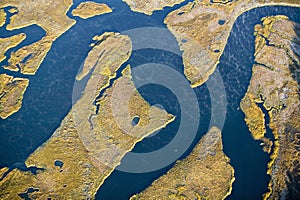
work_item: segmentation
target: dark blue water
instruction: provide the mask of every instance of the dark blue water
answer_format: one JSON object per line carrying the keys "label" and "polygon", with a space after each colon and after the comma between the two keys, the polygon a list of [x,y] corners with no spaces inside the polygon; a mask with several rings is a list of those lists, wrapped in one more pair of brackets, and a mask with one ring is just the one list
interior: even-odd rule
{"label": "dark blue water", "polygon": [[267,7],[259,8],[246,12],[237,19],[235,23],[224,52],[222,56],[218,67],[222,75],[228,96],[229,106],[225,125],[223,129],[223,137],[224,151],[231,159],[231,163],[235,169],[236,180],[233,185],[233,193],[226,199],[261,199],[261,194],[267,191],[267,182],[269,178],[265,173],[266,169],[266,165],[268,158],[267,154],[262,152],[259,142],[253,141],[243,120],[244,116],[242,112],[234,110],[240,105],[238,104],[246,91],[251,75],[251,69],[254,62],[254,43],[253,28],[255,24],[259,23],[260,19],[265,16],[276,15],[280,14],[288,16],[293,21],[300,23],[300,10],[296,8],[284,7]]}
{"label": "dark blue water", "polygon": [[[30,84],[24,96],[23,105],[19,112],[4,120],[0,120],[0,167],[18,168],[17,163],[23,163],[31,153],[51,136],[70,109],[72,104],[72,93],[75,76],[85,57],[90,49],[89,45],[93,36],[108,31],[116,31],[120,32],[130,29],[142,27],[165,27],[163,20],[167,13],[179,7],[168,8],[163,11],[157,11],[151,16],[131,12],[127,5],[120,1],[107,1],[102,1],[115,9],[113,13],[85,20],[75,17],[77,24],[55,41],[52,48],[35,76],[27,76],[30,80]],[[253,62],[254,45],[253,26],[260,22],[261,18],[267,15],[283,14],[289,16],[292,21],[300,22],[300,9],[286,7],[266,7],[252,10],[239,17],[234,26],[218,68],[221,74],[226,88],[228,105],[226,121],[223,130],[223,137],[224,151],[231,159],[231,163],[235,169],[236,182],[234,182],[232,195],[227,199],[261,199],[261,195],[267,191],[267,185],[269,178],[266,174],[266,165],[268,161],[268,155],[263,152],[259,142],[253,140],[244,122],[244,116],[242,112],[237,110],[240,101],[246,91],[251,74],[251,69]],[[149,85],[138,89],[140,93],[151,105],[160,104],[169,112],[178,116],[175,121],[157,134],[137,144],[133,152],[145,152],[155,150],[169,142],[178,128],[180,119],[180,107],[174,94],[166,88],[156,85]],[[126,199],[133,194],[142,191],[154,180],[166,172],[172,165],[158,171],[142,174],[134,174],[114,171],[97,193],[97,199]],[[164,63],[182,73],[183,69],[181,57],[172,53],[151,49],[146,49],[133,52],[129,62],[134,67],[143,63],[151,62]],[[208,129],[211,114],[209,92],[205,85],[195,89],[199,102],[201,117],[198,134],[193,144],[194,146]],[[11,32],[0,29],[0,36],[7,36],[22,32],[27,33],[28,38],[14,50],[22,46],[27,45],[41,38],[46,33],[36,26],[30,27]],[[0,73],[7,72],[18,77],[21,74],[6,71],[1,68]],[[75,0],[73,8],[81,1]],[[187,155],[193,146],[182,156],[183,157]],[[69,11],[68,15],[72,18]]]}

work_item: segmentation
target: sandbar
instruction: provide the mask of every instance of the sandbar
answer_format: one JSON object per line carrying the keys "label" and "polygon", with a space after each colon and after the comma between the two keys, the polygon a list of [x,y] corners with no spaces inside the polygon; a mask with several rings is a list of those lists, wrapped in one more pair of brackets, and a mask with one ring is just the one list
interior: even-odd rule
{"label": "sandbar", "polygon": [[72,9],[72,14],[73,16],[77,16],[81,18],[86,19],[99,15],[100,15],[113,12],[112,11],[112,9],[107,5],[103,3],[98,3],[90,1],[80,3],[73,11]]}

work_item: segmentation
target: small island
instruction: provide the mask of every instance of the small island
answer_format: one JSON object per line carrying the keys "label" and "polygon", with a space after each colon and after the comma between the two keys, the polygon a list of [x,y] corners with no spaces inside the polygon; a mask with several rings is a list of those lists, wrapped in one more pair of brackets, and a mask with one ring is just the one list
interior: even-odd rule
{"label": "small island", "polygon": [[23,96],[29,83],[29,80],[24,78],[15,78],[6,74],[0,74],[0,118],[5,119],[9,116],[16,112],[21,108]]}
{"label": "small island", "polygon": [[232,184],[235,180],[233,167],[229,163],[230,159],[223,153],[223,149],[221,131],[216,127],[212,127],[202,138],[187,158],[177,162],[167,173],[156,180],[144,191],[131,197],[130,200],[150,200],[187,199],[212,199],[219,200],[223,199],[231,193]]}
{"label": "small island", "polygon": [[[255,25],[255,63],[252,70],[252,76],[248,90],[241,102],[241,108],[245,115],[245,120],[254,139],[263,141],[264,146],[264,150],[270,154],[270,160],[267,173],[272,177],[269,183],[269,192],[264,195],[264,199],[297,199],[300,194],[300,156],[300,151],[299,147],[300,139],[300,113],[299,78],[300,58],[299,52],[300,42],[300,25],[291,21],[285,16],[278,15],[262,18],[262,24]],[[261,104],[266,111],[270,121],[269,125],[265,124],[265,116],[259,104]],[[267,126],[271,129],[273,137],[273,141],[265,134]]]}
{"label": "small island", "polygon": [[98,3],[90,1],[80,3],[73,11],[72,9],[72,14],[73,16],[77,16],[81,18],[86,19],[99,15],[100,15],[113,12],[112,11],[112,9],[110,7],[103,3]]}

